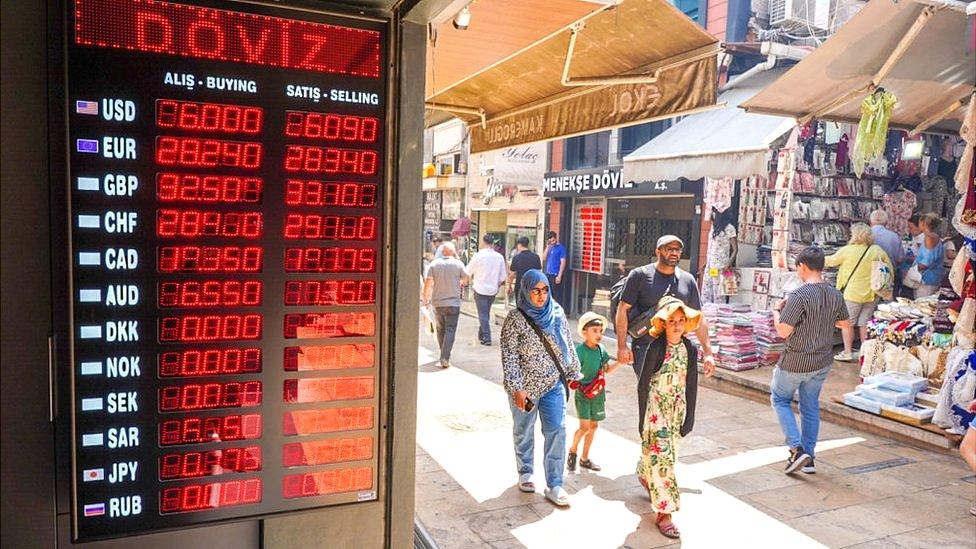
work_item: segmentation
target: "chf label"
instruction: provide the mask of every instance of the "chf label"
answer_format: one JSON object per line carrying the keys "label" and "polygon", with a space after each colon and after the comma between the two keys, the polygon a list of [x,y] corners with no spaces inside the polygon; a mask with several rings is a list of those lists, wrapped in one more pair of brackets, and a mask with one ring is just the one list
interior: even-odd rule
{"label": "chf label", "polygon": [[136,227],[138,215],[137,212],[107,211],[104,216],[105,220],[104,224],[105,230],[109,233],[133,233]]}
{"label": "chf label", "polygon": [[105,265],[108,269],[115,270],[131,270],[137,268],[138,264],[138,252],[134,249],[110,248],[105,251]]}
{"label": "chf label", "polygon": [[126,159],[136,159],[136,143],[135,139],[126,137],[114,137],[106,136],[102,138],[103,146],[103,155],[105,158]]}
{"label": "chf label", "polygon": [[134,175],[127,175],[109,174],[104,176],[104,191],[107,196],[133,196],[139,185],[138,177]]}
{"label": "chf label", "polygon": [[119,462],[113,463],[111,472],[108,477],[108,481],[111,483],[118,483],[126,481],[136,481],[136,472],[138,468],[139,462],[135,461],[130,461],[128,462]]}
{"label": "chf label", "polygon": [[141,514],[142,510],[141,496],[136,495],[132,496],[114,497],[109,499],[109,517],[126,517]]}
{"label": "chf label", "polygon": [[130,122],[135,119],[135,102],[128,100],[115,99],[107,98],[102,98],[102,115],[105,120],[112,121],[121,121]]}
{"label": "chf label", "polygon": [[107,401],[108,405],[106,410],[110,413],[138,412],[137,396],[137,392],[115,392],[108,394]]}
{"label": "chf label", "polygon": [[139,427],[128,427],[126,428],[110,428],[108,431],[108,448],[122,448],[135,447],[139,446]]}

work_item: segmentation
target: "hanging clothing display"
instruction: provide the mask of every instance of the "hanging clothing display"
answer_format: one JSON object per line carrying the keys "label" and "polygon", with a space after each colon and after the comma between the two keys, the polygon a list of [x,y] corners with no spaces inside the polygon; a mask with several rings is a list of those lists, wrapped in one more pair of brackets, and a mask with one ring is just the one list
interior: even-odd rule
{"label": "hanging clothing display", "polygon": [[706,178],[706,184],[704,201],[710,212],[712,207],[719,212],[723,212],[731,206],[734,186],[734,179],[730,177],[716,179]]}
{"label": "hanging clothing display", "polygon": [[905,190],[905,191],[890,193],[885,195],[882,202],[882,207],[888,215],[888,222],[886,226],[900,236],[908,234],[908,218],[913,214],[917,204],[917,199],[915,193]]}
{"label": "hanging clothing display", "polygon": [[854,172],[858,177],[862,176],[866,166],[883,155],[885,148],[889,122],[892,110],[897,100],[895,96],[891,93],[879,88],[863,100],[861,106],[861,118],[854,144],[852,157]]}
{"label": "hanging clothing display", "polygon": [[940,399],[932,420],[937,425],[955,434],[963,434],[974,415],[966,409],[968,405],[976,396],[976,351],[957,348],[950,352],[946,362],[946,368],[943,385],[940,391]]}

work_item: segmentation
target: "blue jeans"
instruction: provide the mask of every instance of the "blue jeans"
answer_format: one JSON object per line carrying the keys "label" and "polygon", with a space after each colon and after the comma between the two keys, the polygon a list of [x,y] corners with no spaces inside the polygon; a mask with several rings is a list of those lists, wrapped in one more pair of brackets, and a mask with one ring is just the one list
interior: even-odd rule
{"label": "blue jeans", "polygon": [[542,432],[545,440],[544,447],[544,464],[547,486],[552,489],[563,485],[563,473],[566,449],[565,415],[566,405],[564,389],[561,383],[557,382],[553,388],[541,396],[529,413],[515,408],[514,399],[509,400],[514,423],[513,432],[515,455],[519,474],[533,473],[534,463],[534,444],[535,424],[537,416],[541,416]]}
{"label": "blue jeans", "polygon": [[482,295],[477,292],[473,292],[479,320],[479,328],[478,335],[480,343],[491,343],[490,315],[491,307],[495,299],[495,295]]}
{"label": "blue jeans", "polygon": [[[778,367],[774,369],[771,384],[771,404],[776,413],[787,444],[790,448],[801,447],[809,456],[814,457],[820,422],[819,396],[824,382],[831,368],[830,366],[817,371],[808,373],[794,373],[785,371]],[[801,429],[798,429],[791,405],[795,393],[799,393],[799,410],[801,418]]]}

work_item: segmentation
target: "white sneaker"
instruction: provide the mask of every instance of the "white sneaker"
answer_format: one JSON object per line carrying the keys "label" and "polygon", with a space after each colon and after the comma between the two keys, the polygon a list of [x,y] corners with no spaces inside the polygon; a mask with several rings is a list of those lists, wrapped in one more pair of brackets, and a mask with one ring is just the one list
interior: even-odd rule
{"label": "white sneaker", "polygon": [[845,362],[852,362],[857,360],[857,353],[852,353],[842,352],[834,356],[834,361]]}
{"label": "white sneaker", "polygon": [[559,507],[568,507],[570,504],[568,495],[564,489],[560,486],[551,489],[547,488],[545,491],[545,496],[550,502]]}

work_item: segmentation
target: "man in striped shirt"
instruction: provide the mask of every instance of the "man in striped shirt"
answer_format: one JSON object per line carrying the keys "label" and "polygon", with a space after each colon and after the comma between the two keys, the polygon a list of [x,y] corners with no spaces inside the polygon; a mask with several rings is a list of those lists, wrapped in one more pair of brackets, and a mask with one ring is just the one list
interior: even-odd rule
{"label": "man in striped shirt", "polygon": [[[804,284],[778,303],[774,309],[774,318],[778,334],[785,339],[785,351],[773,373],[771,384],[771,404],[776,413],[790,450],[785,472],[791,474],[801,469],[805,473],[815,473],[814,455],[819,429],[819,398],[822,387],[833,363],[834,328],[849,328],[850,323],[843,295],[823,279],[822,272],[825,260],[823,250],[811,245],[800,253],[796,261],[798,275]],[[798,429],[790,404],[797,392],[799,396],[799,408],[802,428]]]}

